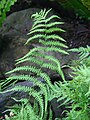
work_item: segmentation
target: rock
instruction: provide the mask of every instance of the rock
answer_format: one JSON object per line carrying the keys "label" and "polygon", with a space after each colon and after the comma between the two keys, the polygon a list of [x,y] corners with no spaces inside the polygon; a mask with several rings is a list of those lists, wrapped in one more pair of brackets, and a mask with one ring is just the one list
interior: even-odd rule
{"label": "rock", "polygon": [[50,102],[51,104],[54,115],[54,119],[57,118],[61,118],[66,114],[63,114],[63,112],[65,109],[65,107],[63,106],[59,107],[57,106],[61,106],[59,105],[63,103],[61,102],[57,102],[57,99],[56,98],[54,99]]}
{"label": "rock", "polygon": [[32,19],[31,21],[30,16],[38,10],[39,9],[30,9],[26,10],[14,13],[7,17],[6,21],[5,22],[0,30],[0,37],[1,35],[0,42],[0,67],[3,73],[3,74],[7,71],[11,70],[11,69],[15,68],[15,60],[25,55],[32,47],[32,45],[28,46],[28,45],[26,46],[24,45],[28,37],[27,38],[27,34],[32,25]]}

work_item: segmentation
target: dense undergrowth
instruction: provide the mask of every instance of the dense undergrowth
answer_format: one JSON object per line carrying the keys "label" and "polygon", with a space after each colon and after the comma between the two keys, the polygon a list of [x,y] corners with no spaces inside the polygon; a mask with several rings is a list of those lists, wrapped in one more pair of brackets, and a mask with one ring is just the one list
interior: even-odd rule
{"label": "dense undergrowth", "polygon": [[[3,94],[10,91],[22,91],[26,92],[31,96],[34,98],[34,102],[31,105],[29,99],[25,99],[17,100],[14,98],[12,98],[16,101],[22,102],[21,103],[18,107],[18,105],[12,106],[12,108],[8,111],[12,111],[14,115],[11,117],[6,116],[6,119],[9,120],[52,120],[54,119],[59,120],[62,118],[53,118],[52,110],[49,102],[55,98],[57,98],[57,101],[62,101],[62,103],[59,107],[63,106],[64,105],[66,109],[62,112],[67,115],[61,119],[64,120],[89,120],[90,118],[90,56],[89,58],[90,52],[90,47],[84,48],[82,47],[78,49],[74,49],[68,50],[68,48],[66,45],[66,41],[56,33],[61,32],[65,32],[64,30],[58,27],[59,24],[63,24],[63,22],[57,21],[57,19],[61,19],[56,15],[48,16],[48,15],[51,10],[46,11],[46,9],[39,11],[32,15],[32,16],[34,23],[32,27],[32,28],[28,34],[30,38],[26,41],[26,45],[27,44],[36,40],[40,43],[40,47],[34,48],[28,53],[23,57],[17,60],[16,61],[16,65],[19,65],[16,68],[6,73],[6,74],[10,74],[10,77],[9,77],[5,80],[1,82],[1,86],[2,90],[14,84],[18,81],[18,82],[22,80],[25,81],[31,81],[35,84],[34,85],[33,87],[21,86],[15,86],[11,89],[6,91],[2,91]],[[53,56],[53,55],[49,54],[50,52],[54,52],[62,54],[69,55],[69,51],[76,52],[78,52],[79,58],[77,61],[73,61],[75,64],[75,66],[71,65],[67,65],[74,71],[71,73],[72,79],[73,80],[66,80],[60,65],[60,61]],[[63,81],[54,82],[54,84],[52,84],[51,80],[48,74],[44,70],[43,72],[43,68],[48,69],[50,69],[58,73],[61,77]],[[26,63],[24,62],[34,63],[34,65],[22,66],[21,62],[22,63]],[[40,77],[44,80],[44,84],[42,81],[38,81],[37,77]],[[17,73],[19,72],[23,74],[14,74],[12,73]],[[34,88],[37,86],[38,90]]]}

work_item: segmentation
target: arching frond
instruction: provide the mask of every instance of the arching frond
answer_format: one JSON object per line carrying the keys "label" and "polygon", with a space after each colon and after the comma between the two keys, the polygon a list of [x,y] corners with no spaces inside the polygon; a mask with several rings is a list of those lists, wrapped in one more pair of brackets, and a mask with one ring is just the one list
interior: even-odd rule
{"label": "arching frond", "polygon": [[52,41],[49,41],[39,40],[39,42],[46,46],[57,46],[65,48],[68,48],[65,44],[58,41],[57,42],[50,40]]}
{"label": "arching frond", "polygon": [[[65,50],[64,49],[68,48],[65,44],[66,41],[61,37],[57,34],[60,32],[65,32],[63,29],[58,27],[57,25],[62,24],[64,23],[62,22],[53,22],[52,20],[61,18],[59,16],[55,15],[53,15],[50,17],[47,16],[51,9],[47,11],[46,12],[46,9],[39,11],[34,14],[32,16],[34,23],[29,33],[28,32],[29,38],[25,44],[29,44],[30,42],[34,42],[35,39],[39,44],[40,42],[40,46],[32,49],[24,56],[23,57],[16,60],[16,66],[18,63],[18,67],[17,67],[10,71],[5,74],[10,74],[11,76],[6,79],[6,84],[5,81],[2,83],[3,88],[4,87],[9,84],[10,85],[12,85],[12,83],[16,83],[18,81],[28,81],[32,82],[32,86],[28,87],[28,86],[15,85],[13,89],[12,87],[11,91],[22,91],[30,93],[29,94],[29,95],[34,97],[36,102],[39,109],[38,112],[33,111],[33,115],[36,114],[37,120],[40,120],[41,120],[46,117],[47,119],[47,113],[46,115],[49,100],[54,98],[55,96],[56,98],[58,93],[59,94],[58,90],[54,86],[51,81],[50,77],[49,77],[48,73],[44,71],[44,67],[46,70],[48,69],[52,70],[56,72],[62,77],[63,81],[65,81],[65,78],[62,70],[60,65],[60,61],[53,56],[48,54],[49,52],[53,52],[63,54],[68,55],[68,52]],[[44,80],[44,84],[43,82],[38,80],[38,76],[39,77]],[[51,92],[49,93],[52,93],[53,97],[52,98],[48,93],[50,89]],[[30,64],[23,65],[20,63],[25,63],[26,62]],[[35,90],[35,86],[39,87],[38,88],[38,90]],[[30,112],[33,110],[31,105]],[[37,112],[39,115],[39,119],[38,118]],[[52,114],[50,110],[51,115],[50,116],[51,118]],[[9,90],[5,91],[8,92],[11,90]],[[31,118],[29,119],[33,120]],[[17,73],[19,74],[14,74]],[[30,63],[32,63],[31,65]],[[55,94],[56,92],[56,96]],[[45,117],[44,115],[45,113]],[[32,116],[28,116],[30,117]]]}

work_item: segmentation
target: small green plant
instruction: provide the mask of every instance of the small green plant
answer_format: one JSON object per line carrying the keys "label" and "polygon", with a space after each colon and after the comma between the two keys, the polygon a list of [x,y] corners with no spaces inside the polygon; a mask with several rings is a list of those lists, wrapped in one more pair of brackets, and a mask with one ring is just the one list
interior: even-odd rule
{"label": "small green plant", "polygon": [[17,3],[17,0],[1,0],[0,3],[0,28],[2,24],[6,18],[6,14],[9,10],[10,12],[10,7],[15,4],[16,1]]}

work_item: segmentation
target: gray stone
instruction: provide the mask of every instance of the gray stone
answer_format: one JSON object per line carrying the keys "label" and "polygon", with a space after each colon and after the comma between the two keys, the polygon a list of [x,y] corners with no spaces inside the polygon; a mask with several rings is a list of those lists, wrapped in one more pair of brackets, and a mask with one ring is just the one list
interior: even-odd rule
{"label": "gray stone", "polygon": [[15,64],[15,60],[23,56],[33,47],[32,45],[28,46],[28,45],[26,46],[24,45],[26,41],[28,38],[27,34],[32,25],[32,21],[30,17],[33,13],[34,13],[39,9],[33,8],[34,9],[30,8],[32,9],[25,10],[11,14],[12,15],[8,16],[1,29],[0,30],[0,37],[1,35],[0,40],[0,68],[2,69],[3,73],[4,73],[16,67]]}

